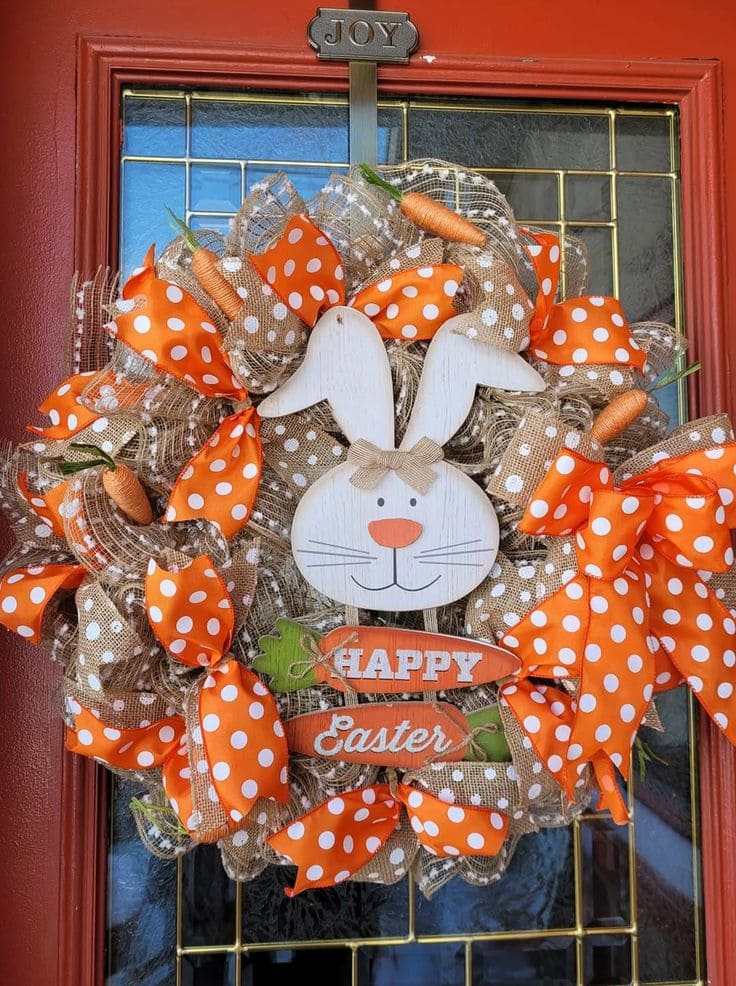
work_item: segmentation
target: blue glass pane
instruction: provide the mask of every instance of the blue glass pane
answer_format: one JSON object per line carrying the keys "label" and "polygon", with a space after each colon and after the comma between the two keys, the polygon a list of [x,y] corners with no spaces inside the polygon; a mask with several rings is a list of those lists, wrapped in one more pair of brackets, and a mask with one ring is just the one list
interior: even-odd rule
{"label": "blue glass pane", "polygon": [[232,217],[228,216],[214,215],[208,215],[199,215],[191,216],[189,224],[192,229],[205,229],[217,231],[225,235],[229,233],[232,223]]}
{"label": "blue glass pane", "polygon": [[463,986],[465,979],[464,945],[458,943],[443,944],[421,944],[393,946],[365,947],[359,951],[358,986],[424,986],[429,983],[445,986]]}
{"label": "blue glass pane", "polygon": [[399,108],[378,108],[378,162],[386,164],[402,162],[403,158],[402,123],[402,114]]}
{"label": "blue glass pane", "polygon": [[135,267],[139,266],[150,244],[155,242],[158,254],[173,236],[165,206],[169,206],[179,215],[183,215],[185,208],[185,164],[169,164],[127,161],[123,163],[122,185],[121,246],[121,265],[124,276],[128,276]]}
{"label": "blue glass pane", "polygon": [[[303,198],[307,200],[322,189],[331,174],[336,172],[347,173],[347,168],[332,166],[324,168],[290,166],[283,168]],[[247,165],[246,170],[246,193],[250,192],[254,184],[273,174],[278,169],[272,165]]]}
{"label": "blue glass pane", "polygon": [[185,155],[186,145],[186,110],[184,98],[139,98],[127,96],[124,101],[124,134],[123,155],[178,157]]}
{"label": "blue glass pane", "polygon": [[316,103],[229,102],[217,100],[193,99],[192,104],[191,152],[193,157],[204,158],[283,161],[346,162],[348,157],[348,111],[346,105],[327,105]]}
{"label": "blue glass pane", "polygon": [[237,212],[241,202],[241,171],[240,166],[200,164],[192,164],[190,171],[190,210],[198,212]]}

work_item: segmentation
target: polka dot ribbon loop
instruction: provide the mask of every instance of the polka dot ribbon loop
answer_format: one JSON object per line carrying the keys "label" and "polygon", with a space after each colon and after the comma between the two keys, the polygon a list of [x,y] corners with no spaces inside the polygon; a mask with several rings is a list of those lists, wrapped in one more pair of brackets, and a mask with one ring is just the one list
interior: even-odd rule
{"label": "polka dot ribbon loop", "polygon": [[164,518],[166,522],[203,519],[216,523],[225,537],[230,539],[247,523],[257,496],[262,468],[262,446],[259,433],[259,420],[256,410],[250,407],[236,412],[225,419],[207,442],[182,470],[172,489]]}
{"label": "polka dot ribbon loop", "polygon": [[[345,304],[344,272],[338,252],[328,237],[305,215],[297,215],[290,219],[281,238],[273,247],[261,254],[250,254],[249,259],[262,278],[290,309],[312,328],[326,309]],[[452,263],[407,268],[361,290],[347,303],[372,319],[384,339],[429,340],[447,319],[457,314],[453,301],[463,275],[463,268]]]}
{"label": "polka dot ribbon loop", "polygon": [[96,371],[75,374],[66,378],[38,408],[39,412],[48,416],[51,423],[44,427],[27,425],[27,430],[49,441],[55,441],[68,439],[94,422],[100,416],[82,403],[82,394],[93,378],[97,375]]}
{"label": "polka dot ribbon loop", "polygon": [[274,246],[260,254],[250,254],[249,259],[264,281],[277,293],[284,303],[308,325],[312,328],[322,313],[332,306],[345,304],[344,272],[340,256],[330,239],[303,213],[290,218],[281,237]]}
{"label": "polka dot ribbon loop", "polygon": [[18,488],[30,508],[48,530],[43,533],[37,528],[35,532],[38,537],[47,536],[51,533],[62,539],[66,537],[61,509],[62,504],[69,488],[69,481],[63,481],[44,494],[30,490],[27,472],[20,472],[18,478]]}
{"label": "polka dot ribbon loop", "polygon": [[[192,805],[196,816],[185,823],[199,841],[213,841],[218,837],[207,824],[206,817],[214,805],[220,808],[223,831],[235,831],[260,797],[285,803],[289,797],[288,774],[288,752],[285,734],[273,696],[257,676],[233,658],[228,658],[197,682],[188,705],[187,730],[189,758],[194,769],[192,784]],[[167,796],[171,787],[167,771],[164,777]]]}
{"label": "polka dot ribbon loop", "polygon": [[285,891],[290,898],[305,890],[337,885],[352,876],[376,855],[399,824],[401,807],[405,808],[410,824],[420,843],[432,855],[443,857],[466,855],[495,855],[500,849],[508,831],[508,819],[502,812],[464,805],[449,804],[430,794],[400,783],[395,794],[387,784],[376,785],[348,792],[332,798],[274,834],[267,840],[274,849],[299,867],[295,885]]}
{"label": "polka dot ribbon loop", "polygon": [[372,320],[384,339],[429,340],[444,322],[458,313],[453,302],[463,276],[463,268],[452,264],[438,264],[432,266],[414,267],[400,271],[388,278],[364,288],[348,304],[362,312]]}
{"label": "polka dot ribbon loop", "polygon": [[73,728],[66,728],[66,748],[71,752],[98,759],[113,767],[130,770],[148,769],[162,766],[178,747],[184,734],[184,720],[178,716],[167,717],[147,726],[128,729],[114,727],[104,722],[90,710],[82,706],[73,699],[69,699],[70,710],[73,716]]}
{"label": "polka dot ribbon loop", "polygon": [[46,608],[58,591],[77,588],[86,577],[86,569],[79,564],[62,564],[32,565],[11,570],[5,573],[0,580],[0,624],[35,644],[40,642],[44,615]]}
{"label": "polka dot ribbon loop", "polygon": [[534,313],[530,326],[530,342],[528,351],[537,358],[556,365],[604,364],[617,364],[643,370],[646,358],[631,333],[620,304],[614,297],[584,296],[555,303],[560,273],[561,252],[557,237],[548,233],[539,233],[523,230],[534,242],[527,247],[537,276],[539,287]]}
{"label": "polka dot ribbon loop", "polygon": [[162,370],[211,398],[228,398],[238,401],[245,399],[247,393],[232,373],[227,357],[222,349],[222,336],[208,314],[193,297],[177,285],[158,277],[154,263],[154,248],[150,247],[142,268],[129,279],[124,286],[114,319],[105,326],[109,333]]}
{"label": "polka dot ribbon loop", "polygon": [[167,571],[159,566],[154,559],[150,560],[145,581],[145,603],[150,624],[156,637],[169,654],[179,662],[194,667],[207,667],[217,664],[228,650],[233,636],[234,616],[232,601],[209,555],[204,555],[195,559],[189,566],[178,571]]}
{"label": "polka dot ribbon loop", "polygon": [[186,717],[170,716],[130,730],[110,725],[72,698],[68,700],[73,726],[67,729],[67,750],[98,759],[113,767],[135,770],[160,768],[165,793],[183,825],[195,841],[213,841],[238,828],[258,798],[271,798],[285,803],[288,798],[288,754],[284,732],[274,700],[259,678],[232,658],[221,663],[193,686]]}

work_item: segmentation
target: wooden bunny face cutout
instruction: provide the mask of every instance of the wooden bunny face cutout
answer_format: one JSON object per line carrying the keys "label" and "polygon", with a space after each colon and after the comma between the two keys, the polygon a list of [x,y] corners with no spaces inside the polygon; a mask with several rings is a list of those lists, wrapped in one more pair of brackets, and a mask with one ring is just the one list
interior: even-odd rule
{"label": "wooden bunny face cutout", "polygon": [[442,461],[442,446],[460,428],[471,408],[477,384],[537,393],[546,386],[539,375],[518,355],[452,333],[454,319],[447,320],[430,342],[411,419],[399,449],[394,448],[394,413],[390,368],[384,343],[370,319],[350,307],[334,307],[323,315],[312,330],[304,363],[285,384],[262,402],[258,411],[264,418],[291,414],[326,399],[343,432],[352,444],[347,461],[324,475],[307,490],[295,512],[292,529],[292,549],[301,574],[320,592],[341,604],[378,611],[412,611],[442,606],[468,595],[490,572],[499,547],[498,523],[489,498],[479,486],[458,469]]}

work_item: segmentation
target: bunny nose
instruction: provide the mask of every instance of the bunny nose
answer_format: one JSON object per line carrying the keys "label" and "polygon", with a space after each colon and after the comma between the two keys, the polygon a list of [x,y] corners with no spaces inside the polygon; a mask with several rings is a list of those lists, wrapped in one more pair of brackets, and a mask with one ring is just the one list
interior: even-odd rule
{"label": "bunny nose", "polygon": [[372,521],[368,525],[369,533],[375,542],[382,546],[393,548],[403,548],[415,542],[423,532],[423,526],[416,521],[398,518]]}

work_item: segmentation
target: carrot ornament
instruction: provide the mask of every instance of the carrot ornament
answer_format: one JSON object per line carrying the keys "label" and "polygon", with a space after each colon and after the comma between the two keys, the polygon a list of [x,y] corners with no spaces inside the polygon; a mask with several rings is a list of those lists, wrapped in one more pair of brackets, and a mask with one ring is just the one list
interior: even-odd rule
{"label": "carrot ornament", "polygon": [[364,163],[359,167],[366,182],[381,188],[399,203],[402,214],[424,230],[452,242],[465,243],[480,247],[485,245],[486,237],[480,228],[437,201],[421,193],[413,192],[405,193],[380,177],[371,167]]}
{"label": "carrot ornament", "polygon": [[191,228],[171,210],[167,207],[175,231],[183,236],[192,254],[191,266],[199,284],[220,309],[229,321],[233,321],[243,307],[243,300],[217,267],[219,259],[215,253],[199,244]]}
{"label": "carrot ornament", "polygon": [[646,409],[650,393],[661,389],[681,379],[700,369],[701,364],[697,362],[681,370],[670,371],[648,388],[633,388],[619,395],[597,415],[591,428],[591,436],[602,446],[629,427]]}
{"label": "carrot ornament", "polygon": [[101,464],[106,467],[103,476],[103,487],[110,498],[129,519],[140,525],[148,525],[153,521],[154,515],[147,495],[138,477],[128,466],[113,459],[96,445],[71,442],[70,447],[94,457],[80,462],[65,461],[60,464],[60,470],[63,475],[70,475]]}

